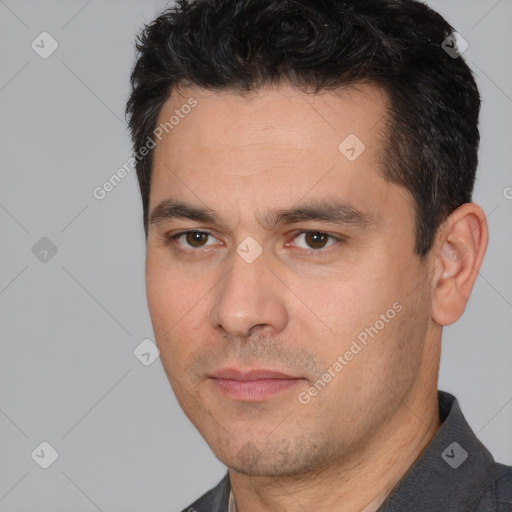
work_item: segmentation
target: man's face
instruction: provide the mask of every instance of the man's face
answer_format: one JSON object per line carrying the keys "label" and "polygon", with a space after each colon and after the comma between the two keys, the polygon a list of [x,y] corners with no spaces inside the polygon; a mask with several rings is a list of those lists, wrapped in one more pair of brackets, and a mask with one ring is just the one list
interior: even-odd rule
{"label": "man's face", "polygon": [[[418,397],[422,386],[435,380],[437,352],[432,341],[435,330],[430,317],[429,258],[425,264],[414,253],[414,207],[407,190],[386,182],[379,174],[382,150],[379,132],[383,129],[386,103],[383,94],[368,86],[310,96],[285,86],[273,90],[265,89],[244,98],[232,92],[209,92],[189,89],[173,95],[161,111],[158,123],[166,123],[178,108],[181,118],[156,146],[150,195],[150,214],[155,214],[148,233],[146,271],[148,304],[162,363],[181,407],[223,463],[239,472],[257,475],[287,475],[323,467],[358,451],[398,416],[409,396]],[[183,108],[190,96],[198,102],[194,109]],[[167,209],[154,210],[165,201]]]}

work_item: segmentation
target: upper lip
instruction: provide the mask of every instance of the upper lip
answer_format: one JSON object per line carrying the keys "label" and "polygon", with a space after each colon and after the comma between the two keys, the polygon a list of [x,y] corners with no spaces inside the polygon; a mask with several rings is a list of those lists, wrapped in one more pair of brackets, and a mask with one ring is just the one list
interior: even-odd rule
{"label": "upper lip", "polygon": [[225,368],[226,369],[221,369],[214,372],[210,375],[212,378],[245,381],[250,381],[264,379],[298,379],[301,377],[297,377],[277,371],[265,369],[249,369]]}

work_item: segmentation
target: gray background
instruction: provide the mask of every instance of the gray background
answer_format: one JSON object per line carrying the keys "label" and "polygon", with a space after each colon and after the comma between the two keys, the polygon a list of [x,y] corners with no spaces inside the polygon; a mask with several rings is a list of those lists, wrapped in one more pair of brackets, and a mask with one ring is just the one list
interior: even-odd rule
{"label": "gray background", "polygon": [[[42,1],[0,0],[1,64],[0,68],[1,150],[0,222],[1,240],[0,289],[1,356],[0,361],[0,511],[178,511],[216,483],[225,471],[178,407],[159,360],[147,367],[132,355],[135,347],[152,333],[144,292],[144,244],[140,201],[134,171],[101,201],[91,194],[126,162],[131,150],[123,112],[129,89],[128,78],[133,62],[135,33],[166,5],[164,1],[90,0]],[[464,318],[444,331],[440,387],[458,396],[468,421],[498,460],[512,465],[512,280],[511,201],[503,194],[512,184],[510,157],[512,102],[512,0],[438,0],[428,2],[448,19],[470,44],[465,56],[477,75],[483,97],[481,162],[475,198],[488,215],[491,239],[487,256]],[[45,440],[56,449],[60,457],[47,469],[40,468],[30,455]],[[30,45],[45,30],[60,44],[50,58],[42,59]],[[31,249],[45,236],[58,248],[42,262]]]}

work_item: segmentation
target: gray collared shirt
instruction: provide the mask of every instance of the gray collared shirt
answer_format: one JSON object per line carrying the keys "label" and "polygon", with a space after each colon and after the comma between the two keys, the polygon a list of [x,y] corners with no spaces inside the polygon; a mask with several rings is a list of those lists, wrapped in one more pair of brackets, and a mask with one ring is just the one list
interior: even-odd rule
{"label": "gray collared shirt", "polygon": [[[434,437],[418,459],[398,483],[380,507],[378,512],[512,512],[512,467],[496,463],[490,453],[474,434],[463,415],[457,400],[451,395],[445,392],[439,391],[439,408],[442,425]],[[220,483],[182,512],[237,512],[233,498],[229,509],[231,492],[228,472]]]}

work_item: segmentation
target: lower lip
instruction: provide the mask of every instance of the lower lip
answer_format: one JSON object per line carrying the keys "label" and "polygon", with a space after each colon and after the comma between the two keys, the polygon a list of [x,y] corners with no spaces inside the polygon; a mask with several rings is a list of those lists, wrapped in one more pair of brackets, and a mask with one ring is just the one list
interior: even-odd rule
{"label": "lower lip", "polygon": [[214,378],[212,380],[215,386],[221,390],[228,397],[235,400],[256,402],[265,400],[278,393],[289,389],[297,385],[303,379],[273,379],[269,378],[256,380],[246,381],[227,379],[220,379]]}

